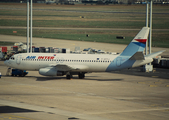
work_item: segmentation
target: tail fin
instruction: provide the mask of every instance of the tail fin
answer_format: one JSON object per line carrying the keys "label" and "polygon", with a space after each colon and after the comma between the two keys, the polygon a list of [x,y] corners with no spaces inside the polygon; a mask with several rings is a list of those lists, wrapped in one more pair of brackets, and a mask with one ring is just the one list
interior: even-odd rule
{"label": "tail fin", "polygon": [[142,29],[135,37],[130,43],[124,50],[121,54],[121,55],[128,56],[132,56],[137,52],[143,52],[146,45],[147,38],[149,33],[149,28],[147,27],[143,27]]}

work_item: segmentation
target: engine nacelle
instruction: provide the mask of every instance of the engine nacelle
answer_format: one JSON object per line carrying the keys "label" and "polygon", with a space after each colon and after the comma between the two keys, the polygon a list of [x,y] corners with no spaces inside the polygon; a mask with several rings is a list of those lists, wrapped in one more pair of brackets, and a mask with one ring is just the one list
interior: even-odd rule
{"label": "engine nacelle", "polygon": [[59,71],[58,71],[52,67],[53,68],[50,67],[48,68],[43,68],[39,69],[39,74],[46,76],[63,76],[64,75],[63,72]]}

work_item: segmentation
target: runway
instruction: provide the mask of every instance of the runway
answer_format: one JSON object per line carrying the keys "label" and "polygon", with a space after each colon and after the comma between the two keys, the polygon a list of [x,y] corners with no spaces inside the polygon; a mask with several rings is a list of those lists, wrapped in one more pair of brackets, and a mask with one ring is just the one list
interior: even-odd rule
{"label": "runway", "polygon": [[[16,77],[6,76],[7,67],[4,65],[3,61],[0,61],[0,70],[2,74],[2,78],[0,80],[0,119],[7,120],[11,119],[24,120],[44,120],[48,119],[53,120],[73,120],[71,119],[86,120],[152,120],[168,120],[169,118],[169,69],[161,69],[157,68],[151,73],[146,73],[140,72],[140,69],[138,68],[127,70],[118,71],[107,73],[103,72],[99,73],[94,73],[86,74],[85,79],[78,79],[78,76],[74,76],[72,80],[65,79],[65,76],[57,77],[46,77],[39,75],[38,71],[27,71],[30,73],[25,77]],[[119,52],[123,50],[127,45],[118,45],[112,44],[76,41],[71,41],[40,38],[33,38],[33,43],[38,46],[57,46],[66,48],[69,46],[72,50],[76,45],[84,48],[89,47],[89,43],[90,43],[90,47],[98,48],[102,49],[106,51],[115,51]],[[26,37],[8,36],[0,35],[2,41],[9,41],[22,42],[26,41]],[[157,51],[163,48],[157,48],[152,51]],[[163,54],[168,54],[168,48],[167,51]]]}

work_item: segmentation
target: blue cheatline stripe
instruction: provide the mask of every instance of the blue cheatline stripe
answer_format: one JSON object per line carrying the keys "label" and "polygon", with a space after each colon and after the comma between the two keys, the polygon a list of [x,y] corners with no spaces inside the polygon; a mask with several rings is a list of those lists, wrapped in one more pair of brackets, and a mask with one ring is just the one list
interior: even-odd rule
{"label": "blue cheatline stripe", "polygon": [[145,46],[146,44],[138,42],[132,42],[135,44],[141,47],[145,48]]}

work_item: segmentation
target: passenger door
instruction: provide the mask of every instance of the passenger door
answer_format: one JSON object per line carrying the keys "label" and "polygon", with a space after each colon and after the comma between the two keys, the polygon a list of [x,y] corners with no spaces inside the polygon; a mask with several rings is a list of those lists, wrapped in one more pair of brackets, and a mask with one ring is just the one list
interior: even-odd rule
{"label": "passenger door", "polygon": [[22,56],[20,55],[18,55],[16,59],[16,63],[19,65],[20,65]]}

